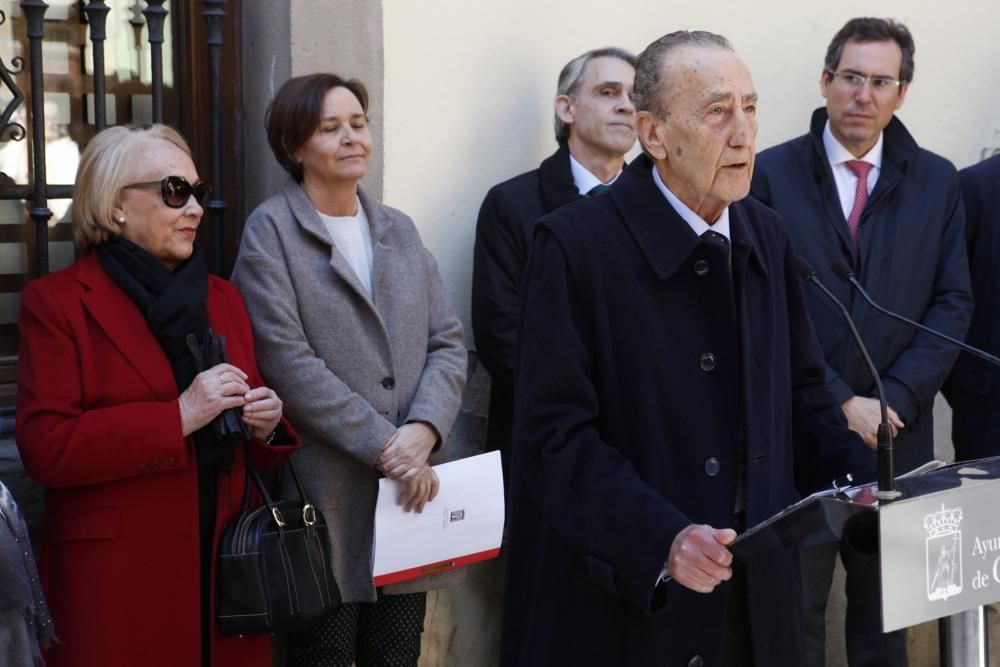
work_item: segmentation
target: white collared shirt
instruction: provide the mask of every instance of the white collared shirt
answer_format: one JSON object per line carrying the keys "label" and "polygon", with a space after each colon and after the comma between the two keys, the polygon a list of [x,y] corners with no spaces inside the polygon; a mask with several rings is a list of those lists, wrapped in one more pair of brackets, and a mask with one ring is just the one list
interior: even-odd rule
{"label": "white collared shirt", "polygon": [[357,212],[352,216],[329,216],[317,211],[333,242],[334,246],[344,257],[359,280],[368,297],[371,298],[372,293],[371,274],[373,258],[373,251],[368,218],[358,198],[356,198]]}
{"label": "white collared shirt", "polygon": [[706,222],[687,206],[664,184],[655,166],[652,169],[654,183],[677,213],[682,217],[696,235],[700,236],[710,230],[720,234],[731,242],[729,213],[728,206],[724,209],[718,220],[713,225]]}
{"label": "white collared shirt", "polygon": [[859,159],[873,165],[867,176],[867,192],[871,194],[880,173],[883,155],[883,134],[880,133],[877,142],[862,158],[855,158],[832,134],[830,123],[827,120],[823,133],[823,142],[826,153],[835,181],[845,220],[849,217],[854,205],[857,183],[857,177],[845,163],[851,160]]}
{"label": "white collared shirt", "polygon": [[579,162],[570,154],[570,165],[573,180],[579,194],[586,196],[593,188],[599,185],[611,185],[621,175],[621,169],[608,183],[604,183],[596,176]]}

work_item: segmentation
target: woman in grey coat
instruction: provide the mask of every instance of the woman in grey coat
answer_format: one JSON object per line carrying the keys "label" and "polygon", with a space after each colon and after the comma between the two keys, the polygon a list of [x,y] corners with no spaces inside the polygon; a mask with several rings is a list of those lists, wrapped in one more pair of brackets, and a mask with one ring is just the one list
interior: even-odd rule
{"label": "woman in grey coat", "polygon": [[333,567],[346,604],[318,627],[289,637],[289,665],[415,665],[419,656],[426,593],[375,590],[372,579],[373,521],[378,479],[384,475],[404,482],[401,504],[418,511],[437,494],[438,479],[426,459],[445,439],[456,418],[465,380],[466,356],[461,325],[449,303],[437,266],[408,217],[370,197],[357,186],[369,167],[372,142],[367,123],[368,96],[363,84],[327,73],[291,78],[277,93],[268,108],[267,131],[273,154],[291,176],[281,192],[264,202],[247,220],[233,279],[244,295],[254,331],[260,369],[270,385],[284,398],[286,414],[301,435],[302,447],[297,457],[304,484],[332,527]]}

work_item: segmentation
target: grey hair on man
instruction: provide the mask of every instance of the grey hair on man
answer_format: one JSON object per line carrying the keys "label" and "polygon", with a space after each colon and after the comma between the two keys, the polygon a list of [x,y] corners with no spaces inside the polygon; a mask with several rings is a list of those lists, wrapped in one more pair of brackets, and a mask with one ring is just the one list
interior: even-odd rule
{"label": "grey hair on man", "polygon": [[663,64],[669,54],[684,47],[702,47],[719,48],[734,52],[732,44],[723,36],[705,31],[675,31],[655,40],[638,56],[635,66],[634,96],[633,100],[636,112],[645,111],[656,117],[663,118],[669,111],[662,107],[663,94],[662,85]]}
{"label": "grey hair on man", "polygon": [[[557,87],[557,96],[566,96],[573,99],[577,97],[586,67],[592,60],[602,57],[610,57],[619,59],[636,68],[636,56],[627,50],[616,47],[604,47],[588,51],[568,62],[562,69],[559,75]],[[555,114],[554,121],[556,140],[561,144],[567,143],[571,128]]]}

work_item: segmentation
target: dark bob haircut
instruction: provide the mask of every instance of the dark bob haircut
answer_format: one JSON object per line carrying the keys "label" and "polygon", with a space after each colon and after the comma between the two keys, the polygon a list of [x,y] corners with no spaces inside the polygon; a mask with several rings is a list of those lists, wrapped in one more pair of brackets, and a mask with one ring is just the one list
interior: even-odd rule
{"label": "dark bob haircut", "polygon": [[369,102],[368,93],[363,83],[357,79],[344,79],[332,73],[318,73],[292,78],[285,82],[272,99],[267,110],[265,120],[268,142],[275,157],[281,165],[298,183],[303,179],[302,165],[292,157],[312,136],[320,124],[323,102],[326,95],[332,88],[343,87],[350,91],[358,100],[367,117]]}

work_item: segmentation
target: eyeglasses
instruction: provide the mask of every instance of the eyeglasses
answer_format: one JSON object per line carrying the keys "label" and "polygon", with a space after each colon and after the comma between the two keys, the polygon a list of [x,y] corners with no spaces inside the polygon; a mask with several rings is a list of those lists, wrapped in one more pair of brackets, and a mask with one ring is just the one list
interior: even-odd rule
{"label": "eyeglasses", "polygon": [[140,182],[127,185],[122,189],[138,188],[153,189],[159,188],[164,204],[172,208],[184,208],[192,194],[199,205],[204,206],[206,200],[212,192],[209,185],[200,180],[192,186],[184,177],[171,175],[166,177],[159,181]]}
{"label": "eyeglasses", "polygon": [[876,92],[885,92],[897,89],[905,82],[885,76],[868,76],[852,71],[839,71],[825,70],[843,89],[852,91],[860,89],[866,82],[870,83],[872,90]]}

